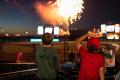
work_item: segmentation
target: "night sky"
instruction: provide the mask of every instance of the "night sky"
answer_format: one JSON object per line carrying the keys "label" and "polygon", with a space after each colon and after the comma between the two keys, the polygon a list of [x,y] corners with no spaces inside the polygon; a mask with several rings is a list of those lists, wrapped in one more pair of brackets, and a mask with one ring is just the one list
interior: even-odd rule
{"label": "night sky", "polygon": [[[39,0],[0,0],[0,27],[2,27],[5,31],[7,33],[17,33],[17,32],[21,33],[25,33],[26,31],[32,33],[38,30],[36,30],[38,25],[41,25],[45,24],[40,18],[36,12],[33,5],[34,5],[35,1],[41,1]],[[80,29],[87,29],[93,27],[100,26],[100,24],[111,24],[120,23],[120,1],[118,0],[84,0],[84,8],[85,8],[83,13],[81,19],[75,22],[75,23],[71,25],[79,28]]]}

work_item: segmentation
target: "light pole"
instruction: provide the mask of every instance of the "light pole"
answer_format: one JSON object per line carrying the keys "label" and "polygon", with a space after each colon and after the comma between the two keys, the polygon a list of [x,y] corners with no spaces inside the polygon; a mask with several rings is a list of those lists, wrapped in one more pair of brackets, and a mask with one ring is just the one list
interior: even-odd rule
{"label": "light pole", "polygon": [[64,36],[64,63],[68,57],[68,45],[67,41],[68,39],[68,35],[66,33]]}
{"label": "light pole", "polygon": [[68,30],[67,29],[64,33],[63,38],[64,36],[64,62],[65,62],[67,58],[68,60],[68,54],[69,56],[68,51],[68,39],[70,34]]}
{"label": "light pole", "polygon": [[[68,18],[68,22],[64,21],[61,20],[59,23],[62,28],[62,34],[64,41],[64,61],[65,63],[67,58],[68,60],[68,39],[70,34],[69,31],[69,27],[70,21],[69,23],[70,18]],[[65,17],[60,17],[63,19]]]}

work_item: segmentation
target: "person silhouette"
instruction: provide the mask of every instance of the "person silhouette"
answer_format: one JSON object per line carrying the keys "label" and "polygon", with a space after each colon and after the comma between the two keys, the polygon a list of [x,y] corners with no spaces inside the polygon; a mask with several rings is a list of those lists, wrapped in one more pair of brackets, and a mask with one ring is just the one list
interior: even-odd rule
{"label": "person silhouette", "polygon": [[16,62],[19,63],[23,62],[23,50],[21,49],[19,49],[16,55]]}
{"label": "person silhouette", "polygon": [[[95,33],[91,33],[93,32],[89,33],[88,33],[80,37],[76,40],[78,51],[79,49],[79,53],[81,57],[80,62],[80,69],[79,73],[78,80],[104,80],[104,56],[102,55],[98,52],[100,48],[100,41],[98,37],[94,36]],[[80,43],[81,42],[85,39],[87,38],[90,37],[87,42],[87,49],[83,47]]]}
{"label": "person silhouette", "polygon": [[53,39],[53,35],[49,33],[46,33],[42,35],[42,40],[43,46],[37,47],[35,52],[35,56],[37,69],[37,76],[39,80],[55,80],[56,78],[57,73],[58,73],[60,68],[59,67],[59,61],[57,51],[54,49],[53,48],[51,45]]}

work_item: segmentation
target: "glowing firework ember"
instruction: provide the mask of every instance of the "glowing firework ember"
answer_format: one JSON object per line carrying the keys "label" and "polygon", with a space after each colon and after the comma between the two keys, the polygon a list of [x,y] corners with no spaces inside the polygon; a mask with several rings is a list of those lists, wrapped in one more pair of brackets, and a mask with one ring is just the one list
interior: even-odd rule
{"label": "glowing firework ember", "polygon": [[68,26],[70,24],[68,23],[73,23],[73,21],[77,21],[75,20],[80,19],[82,11],[84,7],[83,6],[83,2],[84,4],[83,0],[56,0],[56,2],[50,1],[46,4],[43,4],[39,2],[36,2],[35,6],[37,13],[41,16],[44,21],[50,24],[55,25],[64,25]]}
{"label": "glowing firework ember", "polygon": [[62,21],[66,20],[65,21],[68,25],[70,20],[71,23],[73,23],[73,18],[75,21],[78,17],[80,20],[81,15],[80,15],[83,11],[82,12],[83,6],[83,0],[57,0],[57,3],[56,1],[58,8],[58,12],[60,13],[58,13],[61,18],[62,16],[64,20],[60,20]]}

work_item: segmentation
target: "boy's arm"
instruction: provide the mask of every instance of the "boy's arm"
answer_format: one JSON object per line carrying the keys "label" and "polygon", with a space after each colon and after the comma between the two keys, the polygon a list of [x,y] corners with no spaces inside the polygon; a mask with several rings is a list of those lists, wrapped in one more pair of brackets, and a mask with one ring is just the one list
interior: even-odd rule
{"label": "boy's arm", "polygon": [[99,74],[100,80],[105,80],[104,68],[105,67],[100,67],[99,72]]}
{"label": "boy's arm", "polygon": [[75,40],[76,42],[80,42],[87,38],[89,35],[89,33],[87,33]]}
{"label": "boy's arm", "polygon": [[78,50],[81,46],[80,42],[81,42],[87,38],[88,37],[95,37],[95,33],[93,32],[89,32],[87,33],[75,40],[77,44],[77,46]]}
{"label": "boy's arm", "polygon": [[74,41],[77,43],[77,48],[79,49],[81,46],[80,42],[81,42],[86,39],[89,35],[89,33],[85,34]]}
{"label": "boy's arm", "polygon": [[104,60],[105,62],[105,57],[103,55],[102,58],[99,60],[102,62],[100,62],[99,75],[100,80],[105,80],[105,65]]}

